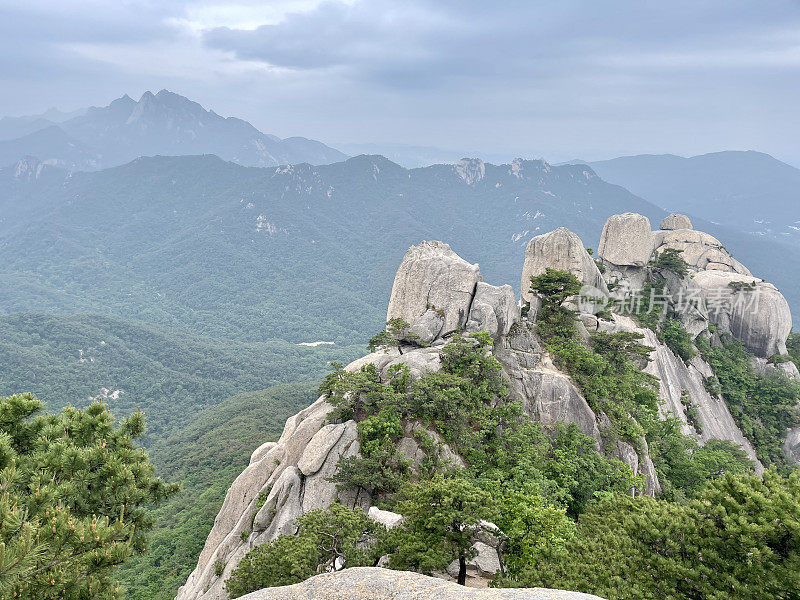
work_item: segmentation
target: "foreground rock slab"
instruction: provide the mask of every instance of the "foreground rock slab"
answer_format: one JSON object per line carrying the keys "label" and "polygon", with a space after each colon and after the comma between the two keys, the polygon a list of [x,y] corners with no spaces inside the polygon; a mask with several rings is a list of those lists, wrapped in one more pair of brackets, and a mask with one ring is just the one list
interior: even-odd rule
{"label": "foreground rock slab", "polygon": [[604,600],[597,596],[583,593],[539,588],[517,589],[481,589],[465,588],[454,583],[410,572],[404,572],[372,567],[361,567],[316,576],[300,584],[289,586],[264,589],[244,596],[242,600],[517,600]]}

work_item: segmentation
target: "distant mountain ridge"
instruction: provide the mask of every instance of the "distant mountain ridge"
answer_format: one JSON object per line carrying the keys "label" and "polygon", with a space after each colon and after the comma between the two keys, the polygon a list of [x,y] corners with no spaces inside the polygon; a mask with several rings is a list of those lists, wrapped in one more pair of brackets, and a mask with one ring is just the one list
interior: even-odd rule
{"label": "distant mountain ridge", "polygon": [[93,170],[120,165],[142,156],[215,154],[226,160],[246,166],[268,167],[296,163],[324,164],[347,159],[346,155],[318,141],[297,137],[283,139],[261,132],[248,122],[234,117],[223,117],[182,96],[162,89],[156,94],[145,92],[138,102],[125,95],[104,107],[93,107],[58,124],[43,117],[27,121],[0,120],[0,140],[6,131],[26,131],[20,137],[0,141],[0,165],[11,164],[26,155],[34,156],[42,161],[70,170]]}
{"label": "distant mountain ridge", "polygon": [[[0,286],[0,311],[103,312],[159,324],[186,327],[201,334],[252,341],[279,338],[295,343],[328,340],[340,344],[366,338],[383,325],[383,303],[392,285],[389,275],[407,247],[426,239],[449,239],[455,251],[475,257],[489,283],[516,280],[522,248],[532,236],[566,224],[594,248],[608,215],[630,211],[647,215],[656,228],[666,212],[602,178],[586,165],[554,166],[540,160],[494,165],[475,159],[409,170],[379,156],[362,156],[324,166],[298,165],[267,169],[244,167],[210,156],[144,158],[104,171],[71,174],[28,161],[0,170]],[[775,282],[796,308],[800,292],[794,273],[800,271],[800,252],[796,247],[761,239],[698,220],[696,226],[717,236],[759,276]]]}
{"label": "distant mountain ridge", "polygon": [[63,122],[72,118],[83,115],[89,109],[83,108],[72,111],[66,112],[61,111],[53,107],[42,113],[38,114],[15,117],[6,117],[0,118],[0,141],[12,140]]}
{"label": "distant mountain ridge", "polygon": [[637,195],[669,211],[692,213],[705,219],[750,233],[800,245],[800,170],[767,154],[753,151],[724,151],[685,158],[671,154],[626,156],[604,161],[587,162],[602,179],[621,185]]}

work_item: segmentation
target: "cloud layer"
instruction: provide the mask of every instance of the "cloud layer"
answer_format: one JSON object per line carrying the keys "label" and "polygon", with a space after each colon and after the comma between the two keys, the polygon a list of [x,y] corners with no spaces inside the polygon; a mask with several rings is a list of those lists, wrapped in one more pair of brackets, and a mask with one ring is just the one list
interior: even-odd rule
{"label": "cloud layer", "polygon": [[755,148],[799,162],[797,106],[800,98],[800,5],[797,1],[735,2],[724,0],[649,2],[570,0],[484,2],[472,0],[387,0],[240,2],[62,2],[55,12],[51,3],[35,0],[24,5],[0,0],[0,83],[7,92],[0,101],[0,114],[23,112],[25,108],[103,103],[118,95],[167,86],[221,112],[241,116],[278,135],[306,135],[334,142],[394,142],[464,148],[531,156],[599,158],[624,153],[668,151],[687,154],[730,148]]}

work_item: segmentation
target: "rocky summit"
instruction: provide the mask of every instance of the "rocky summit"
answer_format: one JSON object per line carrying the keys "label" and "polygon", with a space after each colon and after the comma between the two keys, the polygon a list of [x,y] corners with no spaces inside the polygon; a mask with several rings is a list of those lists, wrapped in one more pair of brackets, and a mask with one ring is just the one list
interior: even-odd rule
{"label": "rocky summit", "polygon": [[290,586],[264,589],[241,597],[246,600],[315,600],[319,599],[334,600],[602,600],[597,596],[575,592],[535,588],[498,590],[490,589],[466,589],[453,583],[415,573],[394,571],[387,569],[362,567],[316,576],[300,584]]}
{"label": "rocky summit", "polygon": [[[642,368],[657,379],[661,417],[676,416],[683,432],[702,445],[712,440],[726,440],[739,446],[755,464],[758,472],[763,470],[754,446],[739,428],[720,392],[709,384],[715,371],[700,353],[681,358],[652,329],[644,327],[625,307],[644,289],[662,289],[660,301],[674,313],[689,336],[718,344],[724,335],[736,338],[752,353],[754,368],[800,380],[795,364],[774,358],[786,352],[786,339],[791,329],[791,313],[781,293],[736,261],[716,238],[694,229],[685,215],[670,215],[655,232],[643,215],[627,213],[611,216],[603,230],[596,258],[589,254],[578,236],[563,227],[531,239],[525,252],[520,302],[509,285],[495,286],[483,281],[479,266],[459,256],[445,243],[428,240],[410,248],[397,271],[386,319],[403,319],[413,333],[395,346],[386,346],[351,363],[344,370],[354,372],[371,363],[384,381],[389,381],[391,367],[405,364],[412,380],[442,369],[442,350],[455,331],[486,332],[494,339],[492,351],[500,366],[512,400],[520,404],[528,418],[547,427],[570,422],[595,440],[597,449],[628,464],[646,483],[636,494],[656,496],[662,487],[644,438],[635,444],[607,434],[610,425],[608,416],[590,406],[572,376],[559,368],[537,333],[538,299],[528,291],[531,277],[553,269],[572,272],[590,291],[590,301],[575,299],[578,333],[587,343],[592,334],[625,332],[638,333],[652,350]],[[353,508],[358,507],[387,526],[394,526],[401,517],[374,507],[376,500],[363,490],[340,489],[331,481],[340,459],[360,455],[356,421],[328,422],[333,406],[323,397],[287,421],[278,443],[266,442],[254,452],[249,465],[232,484],[193,572],[178,593],[177,600],[226,600],[225,582],[248,551],[283,534],[296,534],[295,520],[316,508],[324,508],[336,501]],[[444,599],[453,598],[578,599],[592,596],[539,589],[470,591],[439,579],[375,568],[354,568],[331,574],[324,574],[292,587],[263,590],[247,596],[251,600],[302,598],[355,599]],[[465,462],[433,429],[427,432],[437,443],[423,446],[417,433],[427,428],[421,421],[409,420],[397,448],[414,465],[421,465],[430,451],[453,467]],[[472,587],[484,586],[499,568],[498,549],[476,537],[467,573]],[[783,447],[790,463],[800,461],[800,431],[789,431]]]}

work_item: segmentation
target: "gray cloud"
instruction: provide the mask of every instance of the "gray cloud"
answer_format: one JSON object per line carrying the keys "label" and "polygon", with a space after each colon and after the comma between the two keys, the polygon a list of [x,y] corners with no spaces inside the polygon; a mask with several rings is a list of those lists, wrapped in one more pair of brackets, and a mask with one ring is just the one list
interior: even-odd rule
{"label": "gray cloud", "polygon": [[26,4],[0,0],[0,86],[7,92],[0,100],[0,114],[29,112],[34,106],[100,104],[120,95],[165,87],[187,95],[220,113],[245,117],[262,129],[284,136],[304,135],[332,142],[389,142],[483,149],[490,153],[596,158],[625,153],[666,151],[687,154],[729,148],[755,148],[800,162],[796,141],[800,133],[795,114],[800,97],[800,4],[795,0],[729,2],[725,0],[654,2],[567,0],[485,2],[476,0],[355,0],[347,1],[282,0],[276,3],[213,0],[139,1],[121,3],[32,0]]}
{"label": "gray cloud", "polygon": [[[799,22],[796,6],[788,2],[733,7],[729,1],[650,3],[632,3],[628,1],[584,2],[571,1],[490,3],[478,1],[446,1],[434,3],[416,0],[399,3],[388,0],[360,0],[351,5],[329,1],[309,12],[292,14],[278,24],[262,26],[252,31],[220,27],[204,33],[208,45],[233,52],[240,58],[264,61],[277,66],[303,70],[339,68],[350,77],[380,82],[401,89],[418,82],[516,78],[515,84],[527,77],[567,76],[571,67],[594,73],[600,69],[634,68],[644,56],[684,52],[684,67],[701,68],[705,52],[730,50],[734,68],[743,51],[754,51],[761,58],[760,67],[770,67],[770,56],[762,52],[778,45],[771,41],[776,29],[787,29],[790,21]],[[692,54],[697,54],[698,62],[692,66]],[[644,63],[639,65],[648,69],[657,65]]]}

